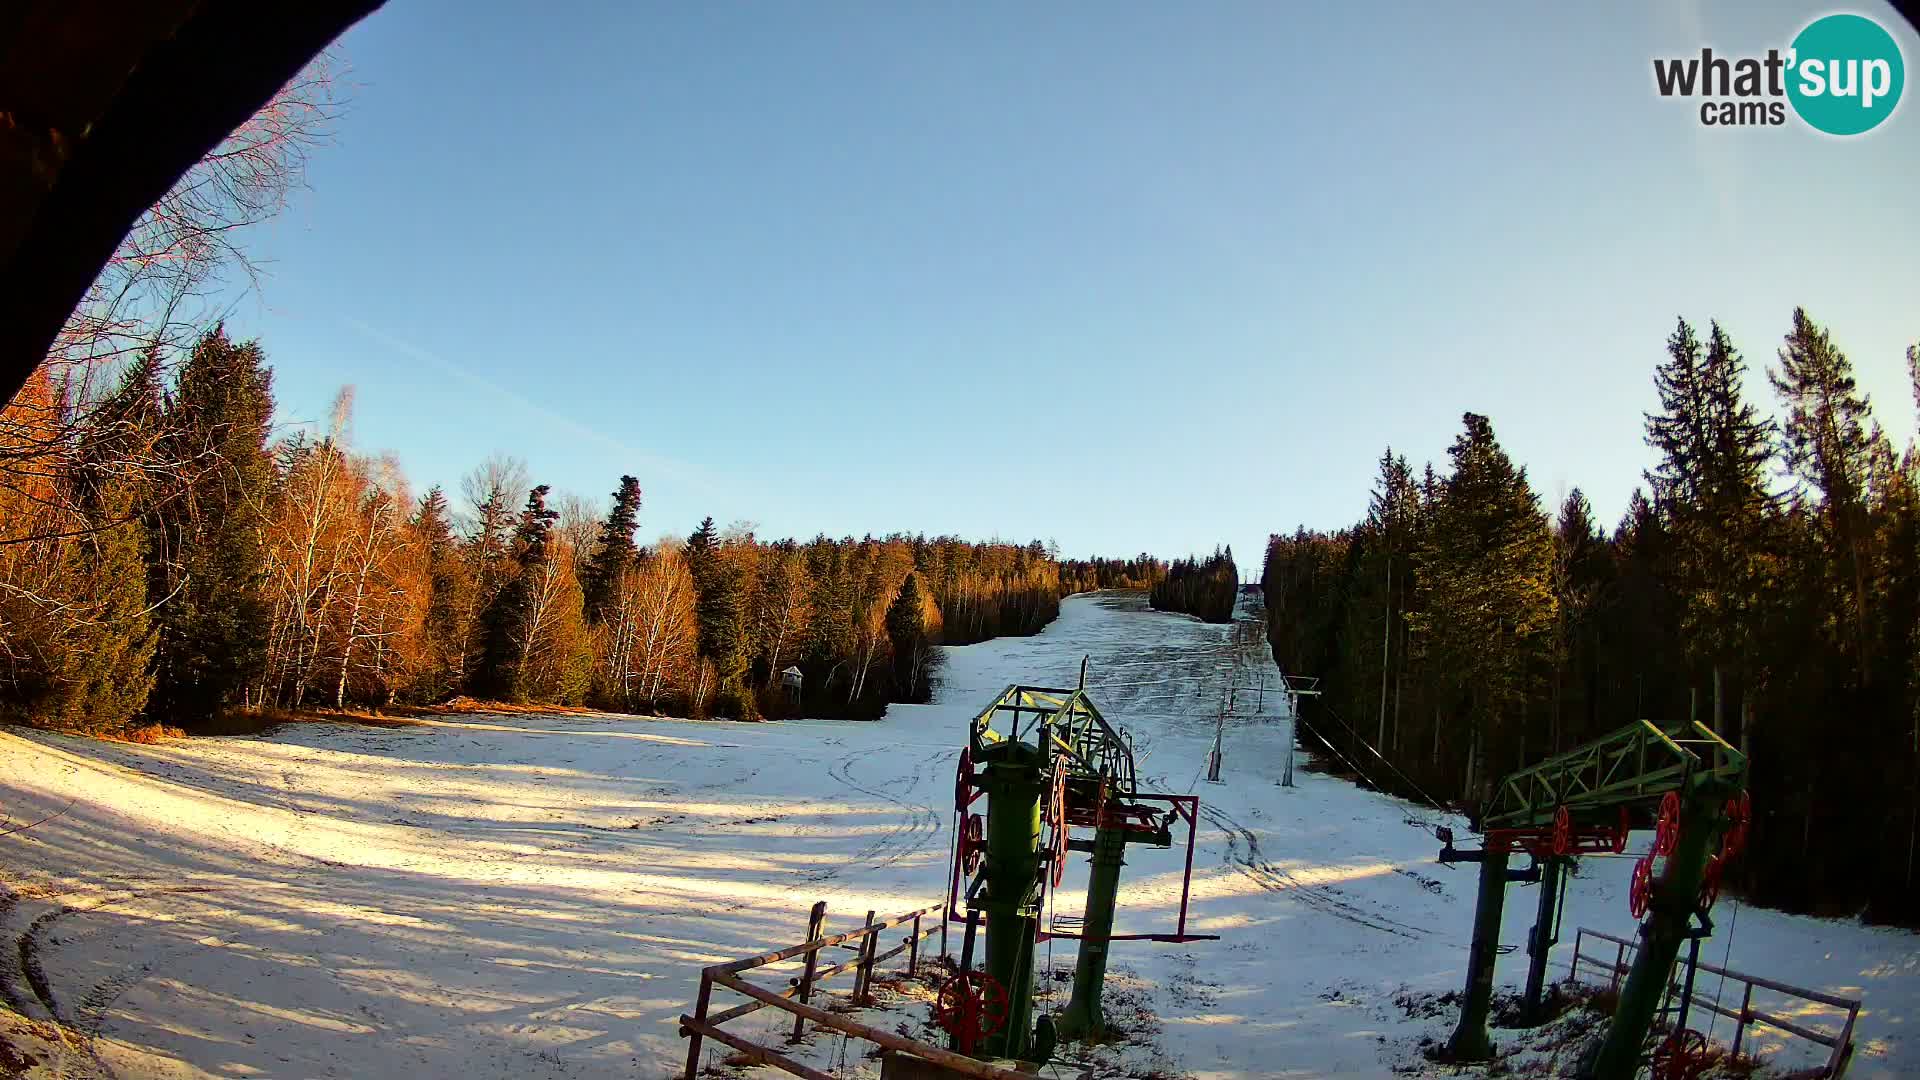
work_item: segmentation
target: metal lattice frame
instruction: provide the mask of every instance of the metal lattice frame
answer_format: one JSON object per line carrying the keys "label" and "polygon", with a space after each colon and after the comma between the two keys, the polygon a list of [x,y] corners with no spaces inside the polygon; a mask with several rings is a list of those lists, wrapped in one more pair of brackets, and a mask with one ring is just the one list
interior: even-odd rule
{"label": "metal lattice frame", "polygon": [[[1040,747],[1049,766],[1056,755],[1065,755],[1075,776],[1107,780],[1121,797],[1133,797],[1136,784],[1135,764],[1131,746],[1122,734],[1112,727],[1084,691],[1012,684],[972,720],[970,742],[974,759],[985,760],[994,744],[1010,741],[1025,741]],[[1004,730],[994,724],[1005,713],[1009,718]]]}
{"label": "metal lattice frame", "polygon": [[1597,811],[1646,802],[1669,791],[1689,792],[1721,788],[1731,793],[1744,787],[1747,765],[1744,755],[1704,725],[1695,722],[1664,730],[1643,719],[1585,745],[1504,778],[1485,807],[1480,824],[1482,829],[1536,828],[1550,825],[1558,808],[1566,806],[1573,814],[1595,820]]}

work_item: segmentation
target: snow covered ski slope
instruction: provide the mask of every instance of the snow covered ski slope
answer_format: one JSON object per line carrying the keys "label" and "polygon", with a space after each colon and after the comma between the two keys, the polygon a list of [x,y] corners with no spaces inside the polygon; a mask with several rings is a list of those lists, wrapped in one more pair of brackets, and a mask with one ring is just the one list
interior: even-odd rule
{"label": "snow covered ski slope", "polygon": [[[904,910],[936,899],[946,882],[954,765],[966,719],[1009,682],[1073,685],[1082,655],[1091,656],[1089,687],[1109,717],[1132,731],[1143,772],[1160,789],[1204,798],[1189,927],[1221,941],[1116,946],[1111,983],[1145,1020],[1142,1067],[1199,1077],[1383,1076],[1421,1066],[1419,1039],[1447,1033],[1453,1015],[1401,1003],[1459,987],[1465,961],[1474,877],[1433,864],[1432,812],[1302,769],[1293,788],[1278,787],[1288,731],[1275,695],[1239,692],[1235,711],[1272,715],[1229,726],[1223,784],[1203,780],[1214,717],[1238,656],[1242,685],[1280,682],[1256,634],[1149,611],[1136,596],[1072,597],[1044,634],[954,649],[935,705],[895,707],[883,722],[704,723],[611,716],[475,716],[391,730],[305,723],[269,736],[129,747],[39,734],[0,734],[0,808],[14,823],[59,815],[0,841],[0,994],[17,1013],[64,1021],[78,1037],[50,1063],[67,1075],[141,1077],[665,1077],[684,1053],[675,1020],[692,999],[699,966],[798,940],[811,901],[827,900],[831,929],[852,926],[867,909]],[[1920,1043],[1903,1032],[1920,1001],[1920,939],[1902,933],[1741,908],[1726,900],[1707,957],[1743,970],[1866,998],[1854,1077],[1920,1075]],[[1125,872],[1118,933],[1170,930],[1179,893],[1181,852],[1134,851]],[[1571,888],[1564,924],[1627,934],[1626,859],[1588,859]],[[1759,1046],[1782,1066],[1813,1062],[1813,1047],[1762,1029]],[[1521,943],[1534,908],[1529,889],[1513,890],[1503,940]],[[1077,860],[1056,910],[1076,914],[1085,862]],[[1057,941],[1042,963],[1070,967],[1071,944]],[[1504,957],[1501,980],[1518,983],[1525,957]],[[763,1014],[739,1022],[750,1036],[774,1023]]]}

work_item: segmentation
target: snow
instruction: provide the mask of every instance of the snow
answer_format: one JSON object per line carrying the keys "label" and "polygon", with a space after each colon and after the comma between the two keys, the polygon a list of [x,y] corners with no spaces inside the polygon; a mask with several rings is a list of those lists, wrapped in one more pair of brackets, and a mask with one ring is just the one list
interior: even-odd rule
{"label": "snow", "polygon": [[[810,902],[827,900],[830,931],[938,899],[946,882],[954,762],[967,718],[1009,683],[1071,685],[1086,654],[1095,700],[1134,736],[1142,773],[1160,790],[1203,797],[1189,927],[1219,942],[1116,944],[1111,986],[1154,1016],[1150,1063],[1199,1077],[1382,1076],[1423,1065],[1416,1044],[1451,1030],[1452,1010],[1412,1016],[1394,998],[1457,990],[1463,978],[1475,869],[1436,866],[1431,812],[1301,768],[1295,788],[1278,787],[1288,732],[1276,694],[1238,691],[1236,711],[1268,715],[1229,724],[1223,784],[1201,779],[1223,686],[1281,682],[1255,633],[1146,610],[1137,596],[1072,597],[1044,634],[953,649],[936,704],[894,707],[882,722],[705,723],[595,714],[470,716],[393,729],[299,723],[262,738],[193,739],[159,746],[107,744],[37,733],[0,734],[0,807],[15,822],[58,817],[0,840],[0,995],[28,1020],[60,1019],[75,1037],[32,1044],[61,1074],[173,1077],[666,1077],[685,1056],[676,1018],[691,1005],[700,966],[799,941]],[[1891,1077],[1920,1071],[1920,1050],[1903,1032],[1920,999],[1920,948],[1911,934],[1742,907],[1723,898],[1706,960],[1865,1000],[1853,1077]],[[1170,932],[1176,916],[1183,850],[1129,849],[1118,932]],[[1554,976],[1563,977],[1575,926],[1629,936],[1626,859],[1588,859],[1570,889]],[[1759,1028],[1759,1049],[1779,1065],[1813,1064],[1818,1047]],[[1533,891],[1511,889],[1502,940],[1518,946],[1533,916]],[[1085,857],[1071,868],[1056,910],[1077,915]],[[732,1025],[750,1036],[771,1035],[780,1017],[769,1009]],[[1518,986],[1526,961],[1520,950],[1502,958],[1500,981]],[[1071,942],[1043,946],[1042,963],[1071,967]],[[1836,1027],[1831,1010],[1794,1007],[1791,1015]],[[811,1060],[832,1061],[837,1045],[816,1037]]]}

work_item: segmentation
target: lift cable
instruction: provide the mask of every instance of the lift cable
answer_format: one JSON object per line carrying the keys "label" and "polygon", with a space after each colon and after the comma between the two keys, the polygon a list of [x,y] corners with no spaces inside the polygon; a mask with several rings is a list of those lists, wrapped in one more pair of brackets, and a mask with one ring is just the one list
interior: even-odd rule
{"label": "lift cable", "polygon": [[1730,956],[1739,912],[1741,906],[1737,897],[1730,897],[1734,905],[1727,932],[1727,938],[1720,975],[1720,980],[1715,992],[1714,1005],[1707,1035],[1710,1041],[1720,1015],[1721,999],[1727,977],[1726,973],[1730,965]]}
{"label": "lift cable", "polygon": [[1146,666],[1164,667],[1177,664],[1192,664],[1206,662],[1231,661],[1235,655],[1231,650],[1214,653],[1198,653],[1170,659],[1136,660],[1109,662],[1099,664],[1100,670]]}
{"label": "lift cable", "polygon": [[1320,741],[1331,752],[1371,786],[1384,794],[1386,789],[1375,781],[1347,756],[1339,751],[1329,740],[1309,726],[1308,732]]}
{"label": "lift cable", "polygon": [[1431,796],[1363,737],[1337,713],[1323,697],[1322,702],[1326,712],[1362,745],[1404,781],[1416,793],[1431,806],[1442,813],[1452,813],[1449,809]]}

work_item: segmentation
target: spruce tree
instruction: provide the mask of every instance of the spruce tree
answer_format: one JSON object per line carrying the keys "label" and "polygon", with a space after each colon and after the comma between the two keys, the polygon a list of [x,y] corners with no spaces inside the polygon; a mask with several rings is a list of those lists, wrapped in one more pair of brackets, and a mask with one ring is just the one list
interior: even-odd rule
{"label": "spruce tree", "polygon": [[166,411],[165,454],[176,470],[170,488],[156,500],[149,527],[151,571],[148,601],[155,605],[160,631],[155,661],[156,682],[148,707],[154,719],[191,725],[211,721],[222,709],[243,703],[243,691],[261,676],[265,661],[264,628],[270,615],[262,593],[265,566],[262,542],[263,512],[270,498],[273,470],[266,444],[272,409],[271,372],[257,343],[233,343],[219,326],[201,338],[178,373]]}
{"label": "spruce tree", "polygon": [[1646,416],[1647,442],[1661,457],[1648,475],[1656,508],[1666,520],[1675,545],[1677,584],[1685,601],[1682,610],[1689,655],[1709,669],[1716,706],[1711,725],[1720,728],[1725,720],[1726,674],[1755,674],[1743,671],[1758,624],[1763,553],[1767,550],[1773,499],[1763,482],[1774,430],[1742,396],[1745,363],[1722,328],[1713,322],[1705,352],[1689,324],[1680,319],[1655,376],[1662,411]]}
{"label": "spruce tree", "polygon": [[481,668],[476,674],[475,683],[487,696],[515,702],[523,697],[522,668],[531,642],[531,621],[539,572],[549,559],[549,541],[554,521],[560,516],[545,504],[550,487],[543,484],[531,489],[514,531],[511,549],[512,574],[480,617],[485,646]]}
{"label": "spruce tree", "polygon": [[930,695],[930,676],[933,643],[930,637],[926,614],[927,599],[920,587],[917,573],[909,573],[886,614],[886,626],[892,650],[896,699],[908,702],[924,702]]}
{"label": "spruce tree", "polygon": [[748,648],[749,628],[744,582],[736,565],[727,558],[710,515],[689,537],[686,548],[688,566],[696,591],[696,615],[701,655],[713,663],[717,680],[715,710],[736,719],[751,719],[757,714],[748,678],[751,654]]}
{"label": "spruce tree", "polygon": [[457,691],[464,676],[473,581],[454,535],[450,505],[442,489],[436,484],[421,498],[411,525],[413,536],[423,551],[428,589],[424,630],[426,656],[423,671],[416,684],[414,696],[426,701],[441,701]]}
{"label": "spruce tree", "polygon": [[[1415,630],[1427,639],[1438,663],[1451,672],[1465,701],[1471,744],[1463,782],[1470,796],[1476,794],[1495,751],[1520,746],[1519,714],[1529,692],[1529,663],[1543,651],[1543,636],[1558,615],[1552,586],[1552,540],[1523,468],[1516,467],[1499,444],[1486,417],[1467,412],[1463,430],[1449,451],[1454,471],[1444,480],[1431,531],[1417,557],[1424,609],[1409,616]],[[1513,768],[1519,761],[1503,753],[1500,765]]]}
{"label": "spruce tree", "polygon": [[598,624],[615,598],[616,589],[622,573],[632,566],[637,556],[634,538],[641,501],[641,490],[635,476],[622,476],[619,487],[613,494],[613,505],[601,529],[593,551],[580,575],[586,616],[590,624]]}
{"label": "spruce tree", "polygon": [[150,349],[127,370],[121,384],[89,417],[81,432],[73,503],[81,515],[82,534],[61,546],[66,579],[72,582],[81,613],[51,652],[50,695],[37,712],[52,727],[93,732],[112,731],[128,725],[145,707],[154,681],[150,668],[156,639],[148,609],[146,530],[140,516],[146,504],[145,469],[153,461],[153,443],[159,429],[161,408],[158,355]]}
{"label": "spruce tree", "polygon": [[1819,561],[1830,569],[1845,651],[1864,677],[1869,643],[1869,600],[1874,573],[1867,490],[1876,433],[1869,434],[1870,405],[1858,390],[1849,359],[1832,343],[1828,332],[1811,321],[1803,308],[1796,308],[1785,343],[1779,352],[1779,367],[1768,376],[1787,409],[1782,434],[1783,456],[1797,484],[1797,497],[1807,504],[1820,533]]}

